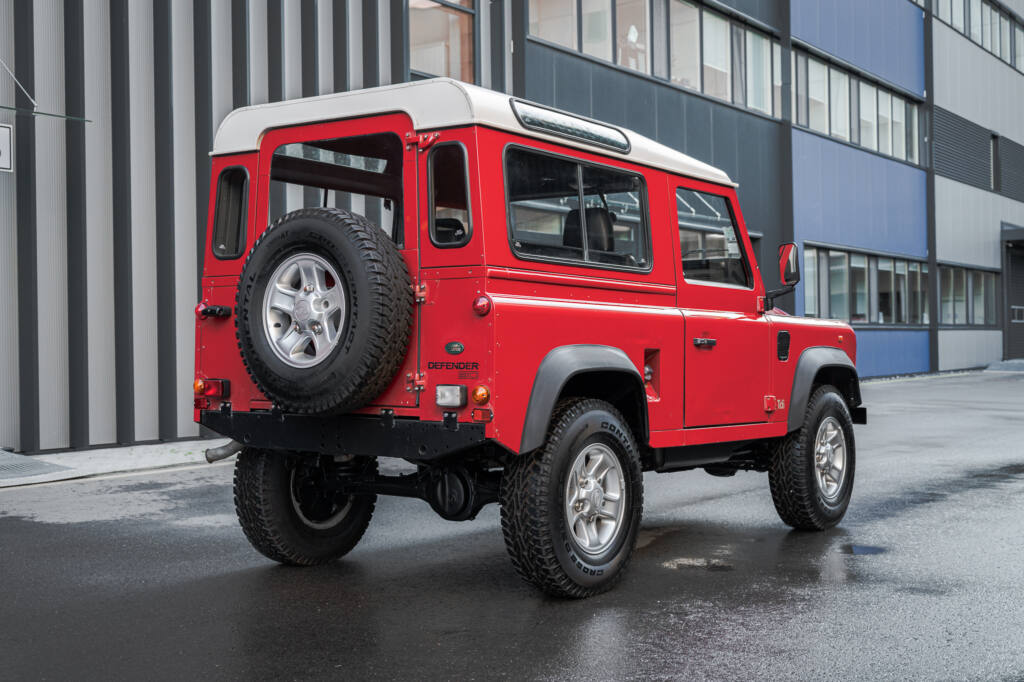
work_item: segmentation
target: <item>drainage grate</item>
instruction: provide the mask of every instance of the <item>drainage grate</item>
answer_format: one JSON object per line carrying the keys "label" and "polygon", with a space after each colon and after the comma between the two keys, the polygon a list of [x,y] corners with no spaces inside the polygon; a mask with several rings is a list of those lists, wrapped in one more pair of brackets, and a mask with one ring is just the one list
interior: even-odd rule
{"label": "drainage grate", "polygon": [[40,475],[68,469],[67,467],[41,461],[29,456],[15,454],[0,450],[0,479],[26,477]]}

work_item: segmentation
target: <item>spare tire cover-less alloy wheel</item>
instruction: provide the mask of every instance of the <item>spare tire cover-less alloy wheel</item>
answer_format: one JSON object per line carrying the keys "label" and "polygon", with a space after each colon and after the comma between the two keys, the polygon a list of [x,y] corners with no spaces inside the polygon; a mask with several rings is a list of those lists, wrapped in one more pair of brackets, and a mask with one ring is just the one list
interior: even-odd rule
{"label": "spare tire cover-less alloy wheel", "polygon": [[412,317],[413,299],[408,269],[394,242],[379,228],[360,216],[338,208],[299,209],[280,218],[257,240],[243,268],[236,301],[236,334],[245,366],[259,389],[282,410],[306,413],[343,412],[363,406],[382,392],[394,377],[406,354]]}

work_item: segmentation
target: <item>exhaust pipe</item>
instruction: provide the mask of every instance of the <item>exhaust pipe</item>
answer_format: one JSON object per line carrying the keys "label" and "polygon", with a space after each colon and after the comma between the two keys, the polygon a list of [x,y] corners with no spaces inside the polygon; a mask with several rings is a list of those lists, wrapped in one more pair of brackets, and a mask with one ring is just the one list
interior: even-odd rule
{"label": "exhaust pipe", "polygon": [[243,447],[242,443],[232,440],[225,444],[216,448],[205,449],[205,457],[208,463],[214,463],[228,458],[239,452]]}

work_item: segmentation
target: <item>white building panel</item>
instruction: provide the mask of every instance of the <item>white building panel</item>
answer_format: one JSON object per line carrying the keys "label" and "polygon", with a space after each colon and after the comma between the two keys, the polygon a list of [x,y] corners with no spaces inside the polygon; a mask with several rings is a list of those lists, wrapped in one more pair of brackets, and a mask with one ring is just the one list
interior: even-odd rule
{"label": "white building panel", "polygon": [[1002,330],[966,330],[940,330],[938,334],[939,366],[940,371],[981,367],[1002,359]]}
{"label": "white building panel", "polygon": [[992,268],[1001,268],[1001,249],[1000,233],[1002,221],[1024,227],[1024,203],[1020,202],[940,176],[935,177],[936,256],[938,260]]}

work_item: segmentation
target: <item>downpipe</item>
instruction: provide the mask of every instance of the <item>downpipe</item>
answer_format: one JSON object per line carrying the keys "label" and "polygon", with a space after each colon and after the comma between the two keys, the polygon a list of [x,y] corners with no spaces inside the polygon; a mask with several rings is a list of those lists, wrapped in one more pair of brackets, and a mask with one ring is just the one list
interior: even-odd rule
{"label": "downpipe", "polygon": [[216,448],[205,449],[205,457],[208,463],[214,463],[228,458],[238,453],[243,447],[242,443],[232,440],[225,444]]}

